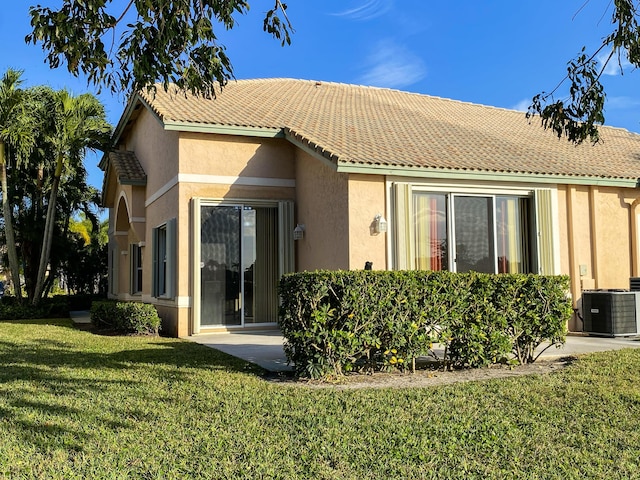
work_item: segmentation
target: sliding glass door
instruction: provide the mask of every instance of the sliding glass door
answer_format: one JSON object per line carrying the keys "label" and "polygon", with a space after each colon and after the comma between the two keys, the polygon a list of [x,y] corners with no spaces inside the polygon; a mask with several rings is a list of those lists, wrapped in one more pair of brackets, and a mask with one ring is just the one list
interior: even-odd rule
{"label": "sliding glass door", "polygon": [[474,271],[488,273],[495,273],[495,267],[493,204],[493,198],[478,196],[454,196],[454,211],[455,257],[456,271],[461,272]]}
{"label": "sliding glass door", "polygon": [[241,326],[254,323],[271,323],[276,321],[277,310],[278,252],[277,208],[241,205],[200,206],[200,327]]}
{"label": "sliding glass door", "polygon": [[413,231],[411,248],[414,268],[426,270],[450,270],[460,272],[474,271],[488,273],[527,273],[533,270],[532,248],[530,248],[532,227],[530,223],[531,198],[527,196],[487,195],[471,195],[414,191],[412,197]]}

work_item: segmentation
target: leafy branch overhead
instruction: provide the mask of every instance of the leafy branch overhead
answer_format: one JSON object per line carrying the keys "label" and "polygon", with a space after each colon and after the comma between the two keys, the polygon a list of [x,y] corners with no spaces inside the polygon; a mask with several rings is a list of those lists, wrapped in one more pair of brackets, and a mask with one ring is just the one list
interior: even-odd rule
{"label": "leafy branch overhead", "polygon": [[[543,92],[533,97],[532,102],[527,113],[527,117],[540,116],[543,127],[552,130],[560,139],[564,136],[571,142],[579,144],[588,139],[595,144],[600,140],[598,126],[604,124],[605,91],[600,79],[610,62],[617,61],[621,71],[624,58],[633,66],[640,67],[640,30],[638,19],[639,0],[614,0],[610,3],[613,9],[612,18],[613,32],[604,38],[599,48],[589,56],[584,47],[578,56],[568,63],[566,77],[550,92]],[[562,99],[556,99],[555,95],[563,84],[569,81],[569,96]],[[604,51],[609,53],[601,64],[595,59]]]}
{"label": "leafy branch overhead", "polygon": [[[194,94],[210,97],[215,96],[216,85],[224,86],[233,76],[232,65],[225,48],[218,40],[218,29],[231,30],[236,24],[235,16],[246,14],[250,7],[246,0],[130,0],[126,2],[110,0],[63,0],[61,8],[55,10],[40,6],[30,7],[32,31],[26,38],[28,43],[41,44],[51,67],[56,68],[66,63],[69,72],[75,75],[86,74],[90,83],[108,88],[113,92],[120,91],[129,92],[152,87],[157,82],[162,82],[166,88],[171,83]],[[293,30],[286,12],[287,6],[280,0],[275,0],[274,6],[265,15],[263,29],[283,44],[290,44],[290,35]]]}

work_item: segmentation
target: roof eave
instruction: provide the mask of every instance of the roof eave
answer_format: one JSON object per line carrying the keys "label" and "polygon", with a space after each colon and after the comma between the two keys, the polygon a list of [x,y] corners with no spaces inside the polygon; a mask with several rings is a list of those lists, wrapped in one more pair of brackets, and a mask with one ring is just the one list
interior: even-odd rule
{"label": "roof eave", "polygon": [[118,183],[122,185],[137,186],[146,186],[147,182],[146,176],[144,179],[132,179],[120,178],[118,179]]}
{"label": "roof eave", "polygon": [[144,98],[138,93],[136,93],[131,96],[119,121],[112,135],[112,145],[117,145],[121,136],[130,122],[132,115],[143,106],[147,107],[157,118],[158,116],[154,110]]}
{"label": "roof eave", "polygon": [[640,187],[640,179],[626,178],[611,178],[588,176],[581,176],[533,173],[502,172],[424,167],[391,166],[385,165],[362,165],[345,162],[338,162],[337,171],[343,173],[371,174],[388,176],[425,177],[441,179],[470,180],[489,180],[505,182],[528,183],[584,185],[636,188]]}
{"label": "roof eave", "polygon": [[167,120],[163,122],[164,129],[168,131],[178,131],[185,132],[230,135],[269,138],[281,138],[285,136],[282,128],[242,126],[213,124],[177,121],[169,121]]}

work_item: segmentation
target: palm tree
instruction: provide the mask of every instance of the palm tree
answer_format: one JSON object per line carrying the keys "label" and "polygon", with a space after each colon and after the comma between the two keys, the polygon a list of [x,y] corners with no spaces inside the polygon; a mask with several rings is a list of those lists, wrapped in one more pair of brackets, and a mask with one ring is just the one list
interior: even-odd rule
{"label": "palm tree", "polygon": [[0,179],[2,191],[2,209],[11,280],[16,297],[21,303],[22,295],[20,280],[20,271],[13,225],[13,210],[9,193],[7,174],[7,169],[9,154],[13,154],[16,162],[25,157],[33,146],[34,136],[34,118],[28,114],[30,109],[26,108],[24,91],[20,88],[22,71],[8,69],[0,81]]}
{"label": "palm tree", "polygon": [[82,168],[82,162],[86,149],[106,150],[109,145],[111,130],[111,126],[107,121],[103,105],[92,94],[85,94],[74,97],[67,90],[56,91],[56,100],[54,110],[55,120],[54,125],[49,137],[55,161],[55,171],[50,191],[41,253],[36,284],[32,304],[37,305],[44,291],[46,270],[49,263],[54,230],[57,199],[61,181],[66,178],[65,174]]}

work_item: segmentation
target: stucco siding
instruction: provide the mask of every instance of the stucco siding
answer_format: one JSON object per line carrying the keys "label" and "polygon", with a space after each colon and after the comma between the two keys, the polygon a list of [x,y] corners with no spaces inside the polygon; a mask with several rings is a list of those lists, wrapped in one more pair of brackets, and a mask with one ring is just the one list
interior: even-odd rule
{"label": "stucco siding", "polygon": [[386,212],[385,177],[369,175],[349,175],[349,202],[348,206],[349,226],[349,269],[363,269],[366,261],[371,261],[375,270],[387,270],[386,246],[389,233],[376,233],[373,228],[375,215],[380,214],[387,220],[388,216]]}
{"label": "stucco siding", "polygon": [[173,179],[178,174],[178,143],[179,133],[171,131],[165,131],[156,117],[145,108],[140,113],[125,142],[121,145],[125,150],[134,151],[147,176],[147,196],[152,195]]}
{"label": "stucco siding", "polygon": [[180,173],[218,176],[264,178],[295,179],[295,174],[293,156],[293,147],[284,139],[237,137],[225,135],[200,134],[195,133],[181,133],[179,153],[180,163]]}
{"label": "stucco siding", "polygon": [[623,202],[626,189],[608,187],[568,186],[564,197],[566,212],[566,243],[562,247],[562,255],[569,266],[567,273],[571,275],[574,281],[574,293],[579,294],[579,290],[598,288],[627,288],[631,274],[631,238],[629,206]]}
{"label": "stucco siding", "polygon": [[629,206],[623,202],[621,189],[592,187],[594,209],[593,214],[595,226],[594,230],[597,288],[628,288],[631,271],[630,229]]}
{"label": "stucco siding", "polygon": [[[559,208],[561,273],[571,275],[571,293],[576,306],[580,309],[582,292],[591,289],[629,289],[629,278],[632,274],[632,262],[635,255],[633,250],[638,248],[633,239],[632,204],[638,193],[636,189],[592,186],[579,186],[567,185],[559,188],[558,192]],[[582,330],[582,324],[574,318],[569,326],[570,330]]]}
{"label": "stucco siding", "polygon": [[336,173],[329,165],[298,149],[296,167],[296,201],[297,205],[296,222],[305,225],[304,239],[296,241],[297,263],[296,267],[298,271],[321,269],[349,269],[349,206],[348,175]]}

